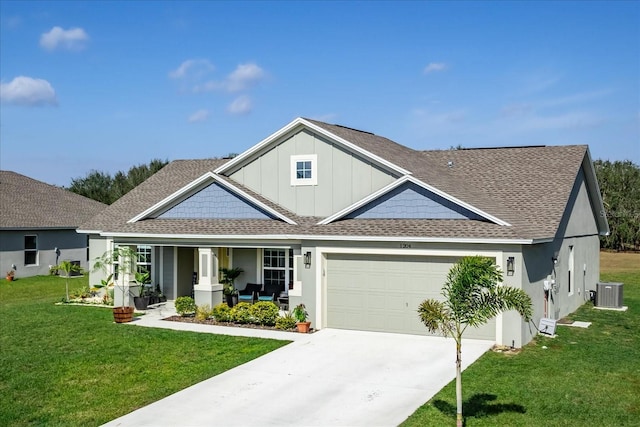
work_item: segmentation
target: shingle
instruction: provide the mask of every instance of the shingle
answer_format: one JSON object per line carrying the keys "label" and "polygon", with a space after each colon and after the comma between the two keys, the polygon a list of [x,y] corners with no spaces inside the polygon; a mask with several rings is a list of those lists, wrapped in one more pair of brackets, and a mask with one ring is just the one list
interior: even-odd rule
{"label": "shingle", "polygon": [[350,142],[411,172],[416,178],[456,198],[512,225],[511,227],[475,220],[345,219],[326,225],[316,225],[322,218],[300,217],[234,181],[235,185],[264,204],[295,221],[296,226],[277,220],[206,220],[202,219],[146,220],[131,224],[126,222],[202,175],[222,165],[227,160],[190,160],[174,161],[99,215],[83,225],[83,229],[111,232],[204,235],[266,235],[355,236],[498,239],[525,239],[552,238],[557,231],[586,152],[587,146],[562,146],[459,150],[416,151],[374,134],[312,120],[308,121]]}
{"label": "shingle", "polygon": [[29,228],[70,228],[74,229],[107,207],[101,203],[66,190],[28,177],[11,171],[0,171],[0,228],[6,229]]}

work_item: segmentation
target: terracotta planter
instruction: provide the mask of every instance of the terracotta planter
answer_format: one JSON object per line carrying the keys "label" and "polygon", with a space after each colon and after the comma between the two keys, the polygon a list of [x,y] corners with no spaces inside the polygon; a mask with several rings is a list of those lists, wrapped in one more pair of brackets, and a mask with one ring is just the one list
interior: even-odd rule
{"label": "terracotta planter", "polygon": [[115,323],[123,323],[132,322],[133,318],[134,307],[114,307],[113,311],[114,319]]}
{"label": "terracotta planter", "polygon": [[11,281],[13,281],[14,280],[14,276],[11,276],[7,275],[6,278],[6,280]]}
{"label": "terracotta planter", "polygon": [[311,322],[298,322],[297,324],[296,322],[297,330],[300,333],[309,333],[310,327]]}

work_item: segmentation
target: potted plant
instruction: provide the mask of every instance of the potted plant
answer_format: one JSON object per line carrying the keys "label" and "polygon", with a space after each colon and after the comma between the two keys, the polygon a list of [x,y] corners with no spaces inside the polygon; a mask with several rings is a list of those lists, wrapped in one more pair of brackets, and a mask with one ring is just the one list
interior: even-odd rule
{"label": "potted plant", "polygon": [[244,271],[241,267],[227,268],[223,268],[225,267],[219,269],[222,276],[220,281],[223,285],[223,291],[226,298],[227,305],[232,308],[234,305],[233,297],[237,294],[237,290],[235,288],[234,282],[237,277],[241,275]]}
{"label": "potted plant", "polygon": [[307,321],[308,317],[308,314],[305,306],[302,302],[293,309],[292,314],[296,320],[296,324],[298,332],[303,333],[308,333],[310,329],[311,322]]}
{"label": "potted plant", "polygon": [[[130,276],[135,270],[136,266],[137,252],[131,248],[127,246],[115,248],[113,251],[107,251],[101,256],[94,261],[93,271],[101,270],[106,272],[107,268],[111,266],[118,272],[119,277]],[[113,311],[115,323],[122,323],[131,322],[133,318],[134,307],[125,305],[126,289],[123,283],[121,287],[121,306],[115,306],[115,301]]]}
{"label": "potted plant", "polygon": [[12,268],[11,270],[7,271],[6,276],[6,280],[11,281],[13,281],[15,276],[15,272]]}
{"label": "potted plant", "polygon": [[135,281],[140,287],[139,296],[134,296],[134,304],[136,309],[141,310],[147,310],[149,303],[153,304],[150,293],[147,289],[145,285],[148,281],[149,277],[149,273],[145,270],[140,272],[136,271],[135,274]]}
{"label": "potted plant", "polygon": [[160,289],[160,284],[156,284],[155,289],[155,294],[157,295],[159,304],[160,303],[168,301],[167,300],[166,296],[164,296]]}

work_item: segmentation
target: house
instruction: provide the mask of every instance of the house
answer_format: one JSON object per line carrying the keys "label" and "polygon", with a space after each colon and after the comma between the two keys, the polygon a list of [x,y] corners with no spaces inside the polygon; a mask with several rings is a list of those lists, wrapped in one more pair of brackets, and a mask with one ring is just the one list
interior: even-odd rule
{"label": "house", "polygon": [[49,274],[50,267],[64,260],[74,261],[86,269],[88,258],[88,239],[86,235],[76,233],[77,227],[106,208],[104,204],[73,193],[62,188],[50,185],[11,171],[0,171],[0,265],[4,272],[14,269],[16,277],[24,277]]}
{"label": "house", "polygon": [[[117,245],[137,246],[152,277],[169,299],[194,294],[198,305],[221,302],[218,268],[241,267],[245,270],[235,283],[240,290],[248,283],[275,284],[288,294],[292,306],[304,301],[315,328],[339,328],[419,334],[427,333],[415,310],[424,298],[439,297],[448,269],[463,255],[491,256],[505,273],[504,284],[524,289],[533,298],[535,325],[541,317],[558,318],[572,312],[586,300],[599,278],[599,236],[609,232],[588,146],[548,146],[430,151],[417,151],[371,133],[300,117],[232,159],[176,160],[82,226],[81,232],[89,233],[92,258]],[[531,340],[536,330],[511,311],[477,329],[468,329],[466,336],[520,346]]]}

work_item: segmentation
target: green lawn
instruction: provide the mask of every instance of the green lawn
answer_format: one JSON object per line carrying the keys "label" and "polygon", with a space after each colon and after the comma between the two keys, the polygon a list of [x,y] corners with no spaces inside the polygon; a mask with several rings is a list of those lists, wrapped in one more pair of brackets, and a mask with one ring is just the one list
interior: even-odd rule
{"label": "green lawn", "polygon": [[[466,426],[621,426],[640,425],[640,254],[602,254],[601,281],[624,282],[624,304],[630,308],[625,312],[595,310],[589,302],[568,318],[594,323],[587,329],[559,326],[556,338],[541,337],[526,346],[520,354],[513,356],[491,352],[487,353],[463,373],[463,412]],[[406,420],[403,426],[432,426],[455,425],[455,382],[452,382]]]}
{"label": "green lawn", "polygon": [[[44,276],[0,283],[0,426],[43,425],[98,425],[283,346],[285,341],[223,336],[153,329],[113,323],[111,310],[97,307],[59,306],[54,305],[64,294],[64,279]],[[71,280],[70,288],[75,289],[87,283],[85,278]]]}

